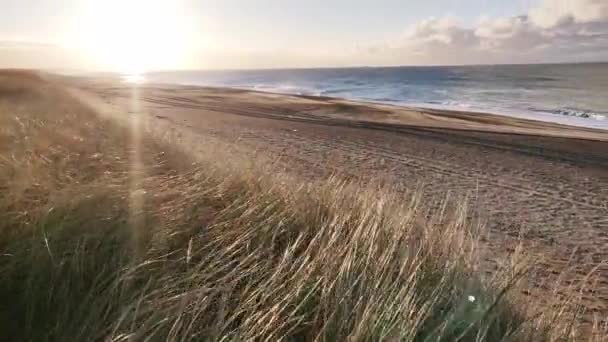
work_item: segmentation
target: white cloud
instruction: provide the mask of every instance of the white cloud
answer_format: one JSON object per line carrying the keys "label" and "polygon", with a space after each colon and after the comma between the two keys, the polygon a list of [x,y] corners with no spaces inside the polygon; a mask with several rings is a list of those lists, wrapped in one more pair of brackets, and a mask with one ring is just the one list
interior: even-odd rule
{"label": "white cloud", "polygon": [[473,42],[474,38],[469,30],[462,28],[458,20],[452,17],[446,17],[442,18],[432,18],[421,22],[411,27],[406,33],[404,38],[413,43],[422,44],[426,43],[442,45],[450,45],[452,44],[464,46],[468,45]]}
{"label": "white cloud", "polygon": [[474,31],[475,36],[480,47],[485,50],[500,52],[520,51],[524,51],[543,47],[546,42],[546,37],[544,32],[536,27],[524,16],[519,17],[488,19],[482,20]]}
{"label": "white cloud", "polygon": [[608,20],[608,0],[545,0],[540,7],[531,10],[529,14],[531,21],[540,27],[546,28],[560,25],[560,24],[572,22],[579,23],[586,23],[598,21]]}
{"label": "white cloud", "polygon": [[385,61],[390,60],[392,64],[439,64],[484,63],[507,63],[581,61],[608,59],[608,0],[545,0],[540,7],[532,9],[528,14],[516,17],[483,18],[473,27],[466,27],[453,17],[427,19],[409,27],[401,37],[387,43],[378,45],[368,50],[370,57]]}

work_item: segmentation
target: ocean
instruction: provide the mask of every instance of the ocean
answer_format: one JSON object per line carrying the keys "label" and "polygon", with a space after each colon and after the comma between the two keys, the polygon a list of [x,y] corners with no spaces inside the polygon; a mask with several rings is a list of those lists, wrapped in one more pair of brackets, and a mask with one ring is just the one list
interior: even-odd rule
{"label": "ocean", "polygon": [[584,64],[519,65],[414,67],[380,67],[305,69],[158,72],[145,75],[146,82],[207,86],[219,86],[282,93],[333,97],[414,107],[485,112],[608,130],[608,63]]}

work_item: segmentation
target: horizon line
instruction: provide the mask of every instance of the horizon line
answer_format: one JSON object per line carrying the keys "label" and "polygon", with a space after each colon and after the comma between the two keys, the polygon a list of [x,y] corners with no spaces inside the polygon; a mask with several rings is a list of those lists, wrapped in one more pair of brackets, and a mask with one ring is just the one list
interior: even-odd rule
{"label": "horizon line", "polygon": [[[407,68],[420,68],[479,67],[504,66],[547,65],[575,65],[598,64],[608,64],[608,60],[603,61],[588,61],[578,62],[574,61],[564,62],[544,62],[522,63],[490,63],[468,64],[443,64],[411,65],[398,64],[390,65],[379,65],[375,66],[371,65],[339,66],[325,66],[303,67],[273,67],[251,68],[195,68],[173,69],[161,69],[142,72],[144,74],[178,72],[189,72],[198,71],[221,72],[244,71],[271,71],[304,70],[344,69],[376,69]],[[44,70],[52,72],[55,71],[77,71],[90,73],[113,74],[127,74],[123,72],[108,70],[96,70],[60,68],[50,69],[24,68],[31,70]],[[10,68],[0,68],[1,69],[12,69]]]}

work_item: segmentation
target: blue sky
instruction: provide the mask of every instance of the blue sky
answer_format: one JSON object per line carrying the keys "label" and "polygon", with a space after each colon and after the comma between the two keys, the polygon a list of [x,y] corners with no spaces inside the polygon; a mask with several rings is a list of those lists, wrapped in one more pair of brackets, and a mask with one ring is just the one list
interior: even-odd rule
{"label": "blue sky", "polygon": [[601,60],[608,56],[608,0],[342,0],[176,0],[172,1],[116,0],[0,0],[0,66],[64,67],[70,65],[106,69],[132,67],[143,59],[150,59],[145,68],[231,68],[422,64],[464,64],[518,62],[540,62]]}

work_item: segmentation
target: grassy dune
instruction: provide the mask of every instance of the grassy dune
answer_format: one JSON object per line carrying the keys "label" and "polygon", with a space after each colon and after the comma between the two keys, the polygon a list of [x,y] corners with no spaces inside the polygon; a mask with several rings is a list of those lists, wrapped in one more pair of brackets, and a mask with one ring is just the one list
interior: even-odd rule
{"label": "grassy dune", "polygon": [[216,147],[196,161],[175,147],[156,141],[153,137],[102,118],[66,94],[61,88],[29,72],[0,72],[0,337],[15,341],[264,340],[326,340],[487,341],[510,340],[551,341],[574,340],[578,330],[575,317],[558,306],[539,314],[530,299],[518,297],[519,280],[525,277],[526,265],[514,262],[490,279],[481,279],[477,270],[478,244],[462,210],[446,205],[443,211],[421,207],[415,192],[408,198],[398,197],[389,191],[330,179],[323,183],[309,184],[278,174]]}

